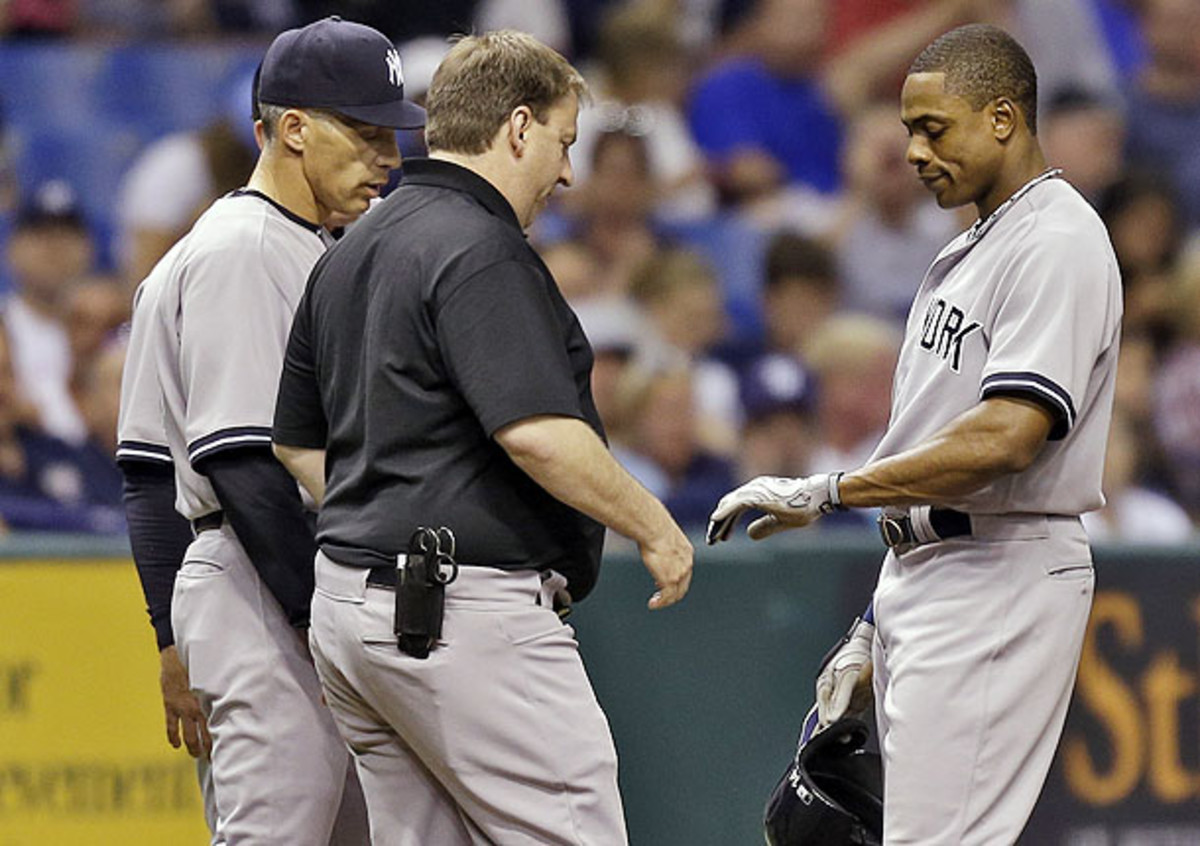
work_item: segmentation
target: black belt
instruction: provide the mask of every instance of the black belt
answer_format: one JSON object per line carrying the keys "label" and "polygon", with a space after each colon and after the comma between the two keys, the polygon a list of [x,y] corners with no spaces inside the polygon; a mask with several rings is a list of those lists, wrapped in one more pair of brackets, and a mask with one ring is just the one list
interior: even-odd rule
{"label": "black belt", "polygon": [[399,572],[398,567],[391,565],[382,565],[369,568],[367,579],[367,584],[370,585],[395,590],[398,584]]}
{"label": "black belt", "polygon": [[214,529],[218,529],[224,524],[225,516],[222,510],[218,510],[201,516],[192,520],[191,525],[194,533],[198,534],[204,531]]}
{"label": "black belt", "polygon": [[878,522],[880,533],[885,545],[892,549],[900,548],[904,551],[923,544],[956,537],[967,536],[972,533],[970,514],[951,509],[934,507],[929,509],[929,525],[936,537],[926,537],[915,530],[912,518],[909,514],[897,515],[884,513],[880,515]]}

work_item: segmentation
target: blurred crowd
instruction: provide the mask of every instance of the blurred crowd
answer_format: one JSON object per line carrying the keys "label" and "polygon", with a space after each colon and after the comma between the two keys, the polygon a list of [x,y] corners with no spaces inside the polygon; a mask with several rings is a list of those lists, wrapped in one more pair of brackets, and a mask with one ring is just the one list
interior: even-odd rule
{"label": "blurred crowd", "polygon": [[[891,378],[909,303],[936,251],[973,220],[973,209],[938,210],[909,166],[896,102],[907,63],[936,34],[971,20],[1000,24],[1023,41],[1040,71],[1038,134],[1049,159],[1093,203],[1106,222],[1122,268],[1126,309],[1117,401],[1105,472],[1107,508],[1086,518],[1094,539],[1172,544],[1193,536],[1200,517],[1200,4],[1192,0],[500,0],[346,0],[11,0],[0,4],[0,50],[20,42],[81,42],[265,37],[329,13],[374,24],[400,44],[409,96],[421,96],[452,32],[510,27],[528,30],[570,57],[588,76],[595,101],[582,112],[573,159],[575,180],[531,233],[596,349],[594,392],[615,453],[688,529],[699,529],[719,495],[755,474],[797,475],[855,467],[869,455],[888,420]],[[163,135],[139,151],[112,199],[112,244],[105,244],[82,210],[77,187],[62,179],[27,185],[0,152],[0,225],[6,279],[0,336],[0,522],[12,529],[121,533],[120,477],[112,461],[125,320],[135,286],[210,200],[243,183],[254,161],[247,83],[220,118],[200,129]],[[407,155],[421,152],[420,135],[400,139]],[[840,525],[867,527],[866,516],[839,515]]]}

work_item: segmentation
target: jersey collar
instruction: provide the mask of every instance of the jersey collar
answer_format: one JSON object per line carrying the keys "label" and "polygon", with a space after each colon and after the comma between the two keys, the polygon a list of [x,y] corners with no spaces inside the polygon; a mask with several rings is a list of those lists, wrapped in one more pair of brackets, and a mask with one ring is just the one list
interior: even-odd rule
{"label": "jersey collar", "polygon": [[250,196],[266,202],[272,206],[289,220],[319,235],[323,229],[321,225],[307,220],[293,212],[262,192],[255,189],[245,188],[240,188],[231,192],[229,196],[236,197]]}
{"label": "jersey collar", "polygon": [[967,244],[973,243],[982,237],[995,223],[1000,217],[1035,186],[1050,179],[1059,177],[1063,172],[1061,168],[1049,168],[1024,184],[985,218],[977,220],[967,232]]}
{"label": "jersey collar", "polygon": [[510,224],[519,231],[523,231],[515,212],[508,200],[487,180],[469,169],[445,160],[425,158],[409,158],[404,161],[401,185],[418,184],[447,188],[464,192],[471,196],[493,215]]}

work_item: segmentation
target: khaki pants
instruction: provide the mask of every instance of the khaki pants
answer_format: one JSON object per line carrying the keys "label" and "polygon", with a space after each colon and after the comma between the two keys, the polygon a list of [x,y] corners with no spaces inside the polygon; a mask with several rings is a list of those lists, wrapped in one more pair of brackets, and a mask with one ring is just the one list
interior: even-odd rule
{"label": "khaki pants", "polygon": [[628,842],[616,777],[616,755],[608,725],[583,668],[573,631],[548,606],[547,597],[562,581],[559,575],[546,582],[534,571],[507,572],[487,567],[460,567],[457,579],[447,587],[442,640],[423,661],[399,652],[393,632],[395,592],[366,585],[366,570],[336,564],[319,552],[310,641],[328,704],[355,759],[366,797],[374,846],[456,846],[460,844],[619,846]]}
{"label": "khaki pants", "polygon": [[178,651],[208,722],[213,741],[210,797],[216,809],[213,842],[237,846],[365,846],[368,842],[363,799],[346,750],[328,710],[321,704],[319,683],[301,633],[287,623],[277,602],[261,581],[229,525],[201,532],[189,547],[175,584],[171,613]]}

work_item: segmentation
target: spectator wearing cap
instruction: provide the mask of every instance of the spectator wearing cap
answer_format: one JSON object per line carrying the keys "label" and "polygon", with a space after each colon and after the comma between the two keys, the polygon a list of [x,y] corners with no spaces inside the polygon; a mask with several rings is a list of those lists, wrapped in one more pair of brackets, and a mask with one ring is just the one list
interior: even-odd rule
{"label": "spectator wearing cap", "polygon": [[21,419],[50,435],[71,444],[81,444],[86,438],[86,425],[70,392],[73,363],[70,339],[64,317],[73,287],[93,268],[95,243],[70,185],[57,179],[39,187],[20,211],[9,240],[6,257],[15,287],[3,304],[3,329],[8,339],[19,401],[26,410]]}
{"label": "spectator wearing cap", "polygon": [[739,387],[745,419],[738,456],[738,474],[740,479],[748,479],[763,475],[802,476],[808,474],[814,443],[813,405],[815,391],[812,377],[796,357],[782,353],[768,353],[749,364],[742,372]]}

